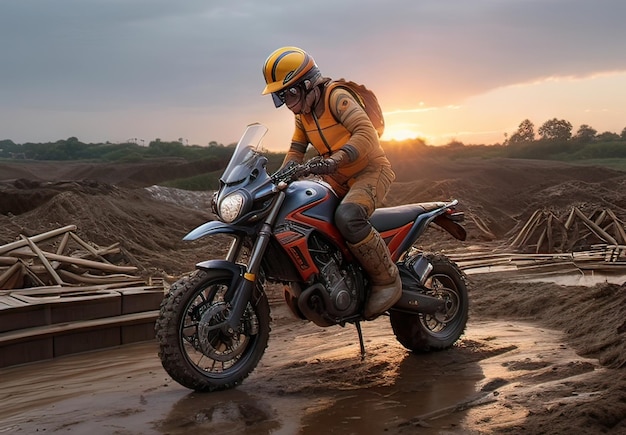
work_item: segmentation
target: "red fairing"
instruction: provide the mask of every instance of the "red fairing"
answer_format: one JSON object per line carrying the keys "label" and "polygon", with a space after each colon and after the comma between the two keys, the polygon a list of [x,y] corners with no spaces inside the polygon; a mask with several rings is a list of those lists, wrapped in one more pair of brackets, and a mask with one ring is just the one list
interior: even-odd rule
{"label": "red fairing", "polygon": [[393,261],[396,262],[399,258],[402,253],[397,250],[411,229],[414,223],[410,223],[398,228],[381,233],[381,236],[385,242],[388,246]]}
{"label": "red fairing", "polygon": [[285,217],[285,221],[290,221],[298,224],[307,229],[301,233],[293,228],[275,232],[275,236],[278,241],[297,267],[302,279],[306,281],[319,271],[312,258],[308,249],[308,239],[309,229],[318,231],[326,236],[339,247],[348,258],[352,258],[338,229],[330,222],[320,219],[315,218],[305,214],[305,212],[326,201],[329,197],[328,193],[325,197],[294,210]]}

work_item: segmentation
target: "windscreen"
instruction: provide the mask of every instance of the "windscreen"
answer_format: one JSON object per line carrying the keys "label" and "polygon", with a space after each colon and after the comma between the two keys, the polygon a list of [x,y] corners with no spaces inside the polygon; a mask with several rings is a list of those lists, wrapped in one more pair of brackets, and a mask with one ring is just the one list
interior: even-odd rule
{"label": "windscreen", "polygon": [[259,157],[259,152],[261,148],[261,143],[262,139],[268,130],[263,124],[250,124],[247,128],[237,145],[229,163],[221,178],[222,181],[227,184],[239,182],[248,176],[256,161]]}

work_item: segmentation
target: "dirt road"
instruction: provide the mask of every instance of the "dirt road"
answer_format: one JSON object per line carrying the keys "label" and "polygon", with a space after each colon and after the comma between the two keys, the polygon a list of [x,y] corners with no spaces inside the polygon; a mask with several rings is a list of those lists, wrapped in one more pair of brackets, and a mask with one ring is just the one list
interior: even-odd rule
{"label": "dirt road", "polygon": [[563,342],[563,334],[528,323],[513,321],[471,321],[464,339],[452,350],[423,355],[410,354],[395,341],[387,318],[380,318],[363,326],[367,355],[363,361],[360,357],[356,329],[335,327],[324,329],[293,319],[282,306],[273,304],[273,326],[269,347],[258,369],[236,389],[220,393],[199,394],[185,389],[171,380],[160,366],[156,344],[151,342],[67,357],[3,370],[0,391],[3,404],[0,414],[0,433],[180,434],[185,433],[313,434],[416,433],[488,433],[513,424],[530,430],[537,423],[527,419],[540,408],[548,410],[571,404],[593,401],[604,393],[594,388],[607,372],[594,360],[582,358]]}

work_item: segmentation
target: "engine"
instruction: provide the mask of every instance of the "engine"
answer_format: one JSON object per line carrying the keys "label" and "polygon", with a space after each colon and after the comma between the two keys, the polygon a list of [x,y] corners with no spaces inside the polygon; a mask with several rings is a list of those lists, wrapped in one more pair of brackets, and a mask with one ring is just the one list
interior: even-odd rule
{"label": "engine", "polygon": [[305,317],[320,326],[330,326],[340,323],[347,318],[358,313],[359,303],[364,294],[361,273],[354,265],[345,263],[342,253],[334,246],[326,242],[319,236],[311,235],[309,248],[313,259],[320,272],[317,282],[302,291],[298,298],[297,304],[298,308]]}

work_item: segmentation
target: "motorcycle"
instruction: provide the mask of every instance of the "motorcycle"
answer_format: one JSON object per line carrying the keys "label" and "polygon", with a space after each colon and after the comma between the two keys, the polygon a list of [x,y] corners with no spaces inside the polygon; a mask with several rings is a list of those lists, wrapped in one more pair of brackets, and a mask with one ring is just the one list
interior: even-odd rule
{"label": "motorcycle", "polygon": [[[285,302],[297,318],[310,321],[321,327],[355,325],[359,336],[361,356],[366,356],[360,323],[370,287],[368,276],[356,261],[333,222],[334,212],[340,200],[329,185],[320,179],[301,176],[308,172],[307,164],[287,166],[270,175],[266,167],[269,160],[262,154],[261,141],[268,129],[260,124],[250,124],[240,139],[220,180],[219,188],[213,199],[213,211],[219,219],[207,222],[191,231],[183,240],[195,240],[212,235],[229,235],[232,241],[225,259],[213,259],[198,263],[194,272],[174,282],[162,302],[155,328],[161,362],[167,373],[182,386],[198,391],[224,390],[240,384],[255,368],[265,352],[270,332],[270,309],[265,288],[267,283],[283,284]],[[444,255],[421,252],[412,246],[433,222],[461,241],[467,235],[461,224],[463,213],[456,210],[457,200],[446,202],[419,203],[376,209],[370,220],[387,244],[401,276],[403,290],[401,299],[387,312],[396,340],[415,353],[450,348],[465,331],[469,304],[466,277],[456,264]]]}

